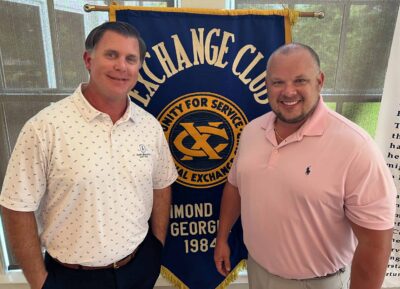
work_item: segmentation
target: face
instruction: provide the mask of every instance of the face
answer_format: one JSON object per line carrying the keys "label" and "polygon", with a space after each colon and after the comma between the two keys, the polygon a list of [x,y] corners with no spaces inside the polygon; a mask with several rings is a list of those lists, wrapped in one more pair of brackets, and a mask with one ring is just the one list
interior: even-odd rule
{"label": "face", "polygon": [[105,100],[121,100],[126,101],[126,96],[136,83],[138,78],[138,72],[141,66],[139,48],[139,41],[135,38],[125,36],[112,31],[106,31],[101,39],[96,45],[93,51],[84,53],[84,57],[85,65],[90,74],[90,78],[89,83],[86,89],[96,97],[102,98]]}
{"label": "face", "polygon": [[272,110],[276,115],[278,121],[290,124],[301,124],[311,115],[318,103],[321,89],[323,85],[324,77],[323,73],[319,71],[317,66],[309,52],[303,49],[299,49],[291,52],[287,55],[283,54],[277,54],[270,60],[269,67],[267,74],[266,82],[268,89],[269,102]]}

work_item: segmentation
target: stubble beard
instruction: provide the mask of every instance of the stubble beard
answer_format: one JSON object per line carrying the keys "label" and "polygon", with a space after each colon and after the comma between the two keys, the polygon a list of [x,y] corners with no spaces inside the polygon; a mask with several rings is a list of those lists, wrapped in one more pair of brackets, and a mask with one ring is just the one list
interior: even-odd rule
{"label": "stubble beard", "polygon": [[304,123],[313,113],[318,105],[318,98],[317,100],[312,108],[307,112],[303,112],[298,116],[294,118],[289,119],[284,116],[281,112],[277,111],[275,111],[271,105],[271,109],[275,114],[277,118],[278,119],[283,122],[289,124],[295,124]]}

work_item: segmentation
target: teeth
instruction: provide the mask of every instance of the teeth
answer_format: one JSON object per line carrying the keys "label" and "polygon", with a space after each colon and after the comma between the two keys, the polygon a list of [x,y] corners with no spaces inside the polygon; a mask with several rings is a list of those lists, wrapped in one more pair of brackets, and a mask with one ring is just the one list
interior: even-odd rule
{"label": "teeth", "polygon": [[284,102],[284,104],[289,106],[297,104],[299,101],[282,101],[283,104]]}

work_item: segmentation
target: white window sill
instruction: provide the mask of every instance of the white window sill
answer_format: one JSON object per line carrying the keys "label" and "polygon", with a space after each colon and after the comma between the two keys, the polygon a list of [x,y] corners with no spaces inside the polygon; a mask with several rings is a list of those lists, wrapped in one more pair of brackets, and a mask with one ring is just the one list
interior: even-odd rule
{"label": "white window sill", "polygon": [[[0,289],[30,289],[23,274],[19,269],[15,271],[10,271],[0,275]],[[248,281],[246,273],[241,273],[236,281],[235,281],[227,288],[236,289],[244,289],[248,288]],[[155,287],[156,288],[172,289],[173,288],[167,280],[160,276],[157,281]]]}

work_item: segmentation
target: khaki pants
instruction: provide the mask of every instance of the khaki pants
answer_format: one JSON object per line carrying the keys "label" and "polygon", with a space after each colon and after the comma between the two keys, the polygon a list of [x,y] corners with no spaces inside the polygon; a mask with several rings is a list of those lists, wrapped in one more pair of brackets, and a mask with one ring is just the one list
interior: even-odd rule
{"label": "khaki pants", "polygon": [[252,289],[348,289],[350,281],[350,270],[346,268],[345,272],[336,274],[336,275],[324,278],[317,278],[311,279],[297,280],[285,279],[275,275],[271,274],[253,260],[249,254],[247,265],[248,270],[249,288]]}

